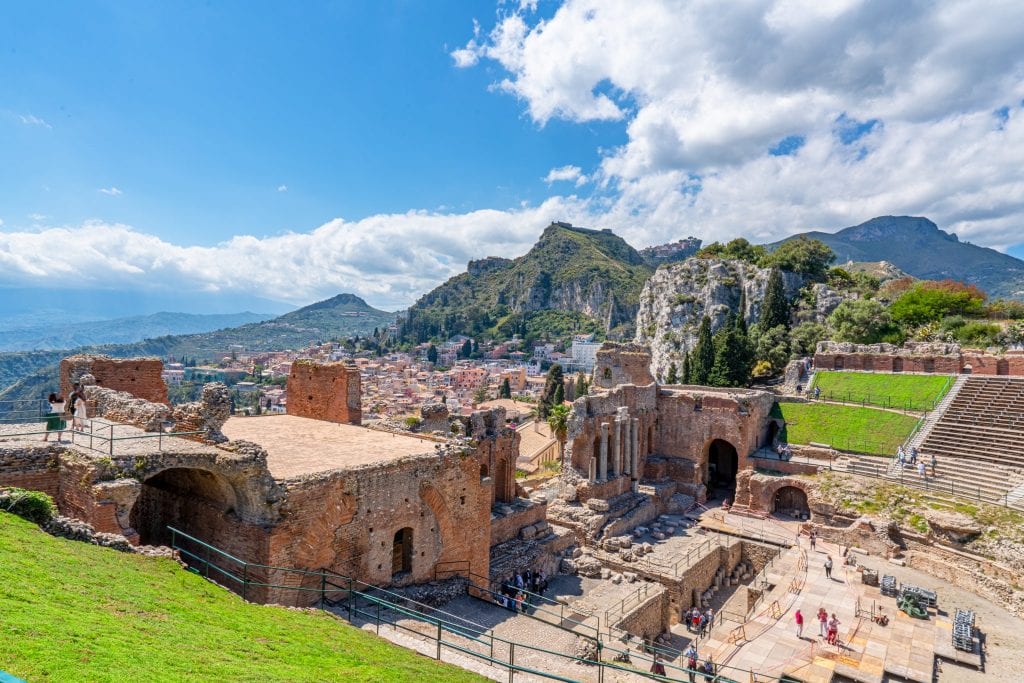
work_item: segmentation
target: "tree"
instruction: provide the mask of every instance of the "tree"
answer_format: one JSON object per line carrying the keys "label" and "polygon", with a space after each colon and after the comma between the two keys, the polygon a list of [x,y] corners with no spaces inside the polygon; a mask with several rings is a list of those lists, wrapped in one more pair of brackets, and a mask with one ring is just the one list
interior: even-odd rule
{"label": "tree", "polygon": [[791,357],[791,345],[788,331],[783,325],[777,325],[762,332],[758,335],[756,353],[756,360],[769,362],[772,374],[777,374],[783,370]]}
{"label": "tree", "polygon": [[766,330],[780,326],[789,328],[789,304],[785,296],[784,285],[781,271],[777,268],[772,268],[767,282],[764,299],[762,306],[761,317],[759,322],[761,329]]}
{"label": "tree", "polygon": [[745,338],[737,328],[734,320],[729,320],[727,325],[720,329],[714,339],[714,360],[707,384],[714,386],[744,386],[749,382],[752,365],[748,339]]}
{"label": "tree", "polygon": [[835,260],[835,254],[826,244],[818,240],[802,236],[782,243],[761,262],[764,267],[775,267],[780,269],[805,275],[816,281],[824,281],[830,264]]}
{"label": "tree", "polygon": [[511,391],[509,378],[505,377],[502,381],[499,390],[498,394],[499,398],[507,399],[511,399]]}
{"label": "tree", "polygon": [[697,253],[695,257],[704,259],[711,258],[736,259],[756,264],[766,256],[766,250],[764,246],[758,245],[752,245],[744,238],[737,238],[724,245],[717,242],[710,244],[703,248]]}
{"label": "tree", "polygon": [[[559,445],[560,461],[564,460],[564,448],[567,435],[568,417],[571,410],[569,406],[562,404],[551,406],[551,408],[546,419],[552,434],[557,440]],[[563,470],[566,469],[563,461]]]}
{"label": "tree", "polygon": [[472,343],[470,339],[467,339],[462,345],[460,353],[460,357],[465,359],[470,357],[472,353]]}
{"label": "tree", "polygon": [[589,387],[588,381],[586,376],[582,371],[577,374],[576,389],[576,396],[580,397],[588,395]]}
{"label": "tree", "polygon": [[555,389],[554,395],[552,399],[552,406],[562,405],[565,401],[564,382],[558,384]]}
{"label": "tree", "polygon": [[940,320],[949,315],[969,315],[981,313],[986,295],[978,287],[950,280],[918,283],[893,302],[889,310],[893,319],[897,322],[915,326]]}
{"label": "tree", "polygon": [[486,386],[481,386],[474,392],[473,401],[474,404],[478,405],[488,400],[488,394]]}
{"label": "tree", "polygon": [[790,342],[791,350],[794,355],[801,356],[812,355],[815,353],[817,344],[820,341],[828,338],[828,332],[824,325],[814,322],[804,322],[793,328],[790,332]]}
{"label": "tree", "polygon": [[561,395],[564,399],[564,390],[562,386],[564,379],[564,374],[560,365],[556,363],[550,367],[546,377],[545,386],[538,405],[538,414],[542,419],[546,419],[550,410],[553,405],[556,405],[562,401],[555,402],[556,390],[561,390]]}
{"label": "tree", "polygon": [[665,380],[667,384],[675,384],[678,382],[677,371],[676,363],[672,362],[669,365]]}
{"label": "tree", "polygon": [[861,300],[844,300],[829,316],[828,323],[834,332],[833,338],[837,341],[844,341],[862,344],[878,343],[888,333],[895,332],[890,314],[880,302],[870,299]]}
{"label": "tree", "polygon": [[428,348],[426,357],[428,362],[432,364],[437,364],[438,360],[438,352],[436,347],[433,343]]}
{"label": "tree", "polygon": [[709,317],[705,315],[702,320],[698,332],[698,339],[694,348],[690,365],[691,379],[693,384],[702,385],[708,385],[709,379],[715,360],[715,348],[710,326],[711,322]]}
{"label": "tree", "polygon": [[683,358],[683,367],[681,380],[683,385],[687,385],[692,383],[690,357],[690,353],[686,353]]}

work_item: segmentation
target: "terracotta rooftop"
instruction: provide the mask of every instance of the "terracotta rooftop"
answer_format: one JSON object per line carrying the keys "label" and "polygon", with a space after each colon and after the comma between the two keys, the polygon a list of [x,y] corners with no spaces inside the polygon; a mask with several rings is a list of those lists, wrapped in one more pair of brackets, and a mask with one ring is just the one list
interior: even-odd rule
{"label": "terracotta rooftop", "polygon": [[412,436],[398,435],[357,426],[335,423],[290,415],[275,415],[248,418],[231,417],[224,426],[222,431],[231,440],[242,439],[255,442],[268,452],[268,467],[274,478],[283,479],[389,461],[410,455],[431,454],[434,450],[434,442]]}

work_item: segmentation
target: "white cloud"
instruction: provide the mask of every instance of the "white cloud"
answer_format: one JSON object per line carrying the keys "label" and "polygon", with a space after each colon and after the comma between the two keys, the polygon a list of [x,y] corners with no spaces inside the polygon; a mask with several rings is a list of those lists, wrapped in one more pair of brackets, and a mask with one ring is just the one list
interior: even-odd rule
{"label": "white cloud", "polygon": [[[533,121],[542,126],[553,118],[571,122],[622,121],[628,139],[619,147],[604,151],[597,177],[606,192],[603,227],[626,226],[639,243],[653,243],[691,233],[710,239],[738,235],[768,239],[811,227],[837,228],[887,213],[924,215],[976,242],[1001,247],[1020,241],[1019,225],[1024,224],[1024,167],[1015,158],[1024,147],[1024,47],[1016,28],[1024,24],[1024,2],[891,3],[886,0],[788,1],[726,4],[709,0],[567,0],[546,20],[501,4],[494,27],[477,32],[465,48],[476,61],[489,60],[504,70],[494,88],[520,98]],[[790,157],[768,154],[784,138],[802,142]]]}
{"label": "white cloud", "polygon": [[549,184],[556,182],[574,182],[577,187],[580,187],[588,182],[589,178],[582,173],[582,169],[578,166],[572,165],[568,165],[551,169],[543,180]]}
{"label": "white cloud", "polygon": [[123,194],[121,190],[115,186],[108,188],[100,188],[97,192],[110,196],[119,196]]}
{"label": "white cloud", "polygon": [[42,222],[49,217],[40,213],[32,213],[28,215],[29,219],[36,223]]}
{"label": "white cloud", "polygon": [[45,120],[32,114],[18,115],[23,124],[44,127],[48,129],[52,129],[52,126]]}
{"label": "white cloud", "polygon": [[283,193],[288,191],[288,186],[284,184],[282,184],[277,187],[277,192],[279,192]]}

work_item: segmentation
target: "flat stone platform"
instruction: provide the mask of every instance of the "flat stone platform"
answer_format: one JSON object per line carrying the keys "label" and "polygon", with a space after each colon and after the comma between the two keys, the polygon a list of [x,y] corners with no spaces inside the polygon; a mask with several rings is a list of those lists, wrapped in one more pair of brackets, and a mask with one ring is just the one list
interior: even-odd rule
{"label": "flat stone platform", "polygon": [[379,431],[364,427],[329,422],[290,415],[274,415],[255,417],[231,417],[221,430],[231,440],[248,440],[261,446],[268,452],[268,468],[275,478],[284,479],[384,462],[415,455],[427,455],[434,452],[435,442],[431,440]]}

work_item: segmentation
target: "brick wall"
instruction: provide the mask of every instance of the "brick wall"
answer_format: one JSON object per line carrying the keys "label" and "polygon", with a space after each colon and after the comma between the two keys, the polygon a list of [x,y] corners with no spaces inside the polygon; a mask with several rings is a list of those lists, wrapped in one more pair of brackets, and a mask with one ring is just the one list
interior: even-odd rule
{"label": "brick wall", "polygon": [[69,396],[72,390],[72,384],[86,374],[93,375],[97,385],[107,389],[126,392],[136,397],[155,403],[168,404],[167,388],[161,376],[163,368],[162,362],[155,358],[143,358],[115,359],[104,356],[92,355],[74,355],[62,360],[60,366],[60,392],[65,397]]}
{"label": "brick wall", "polygon": [[292,363],[290,375],[287,381],[288,414],[334,422],[353,424],[361,424],[361,381],[358,369],[346,363],[319,363],[309,360],[298,360]]}
{"label": "brick wall", "polygon": [[929,344],[917,344],[909,343],[904,349],[885,344],[877,345],[862,345],[823,343],[814,357],[814,368],[824,370],[852,370],[859,371],[957,374],[963,372],[969,365],[973,374],[1024,376],[1024,352],[1016,351],[995,355],[976,350],[968,349],[961,351],[957,345]]}
{"label": "brick wall", "polygon": [[614,626],[640,638],[647,639],[652,639],[668,630],[670,623],[670,604],[668,592],[662,587],[655,584],[652,588],[652,593],[651,597],[627,612]]}
{"label": "brick wall", "polygon": [[635,344],[619,344],[606,341],[596,353],[596,360],[593,375],[593,384],[598,387],[612,388],[622,384],[631,384],[642,386],[655,382],[650,370],[651,354],[649,348]]}
{"label": "brick wall", "polygon": [[7,486],[45,492],[56,499],[59,493],[59,464],[58,455],[60,448],[56,446],[39,445],[24,447],[20,446],[0,448],[0,486]]}

